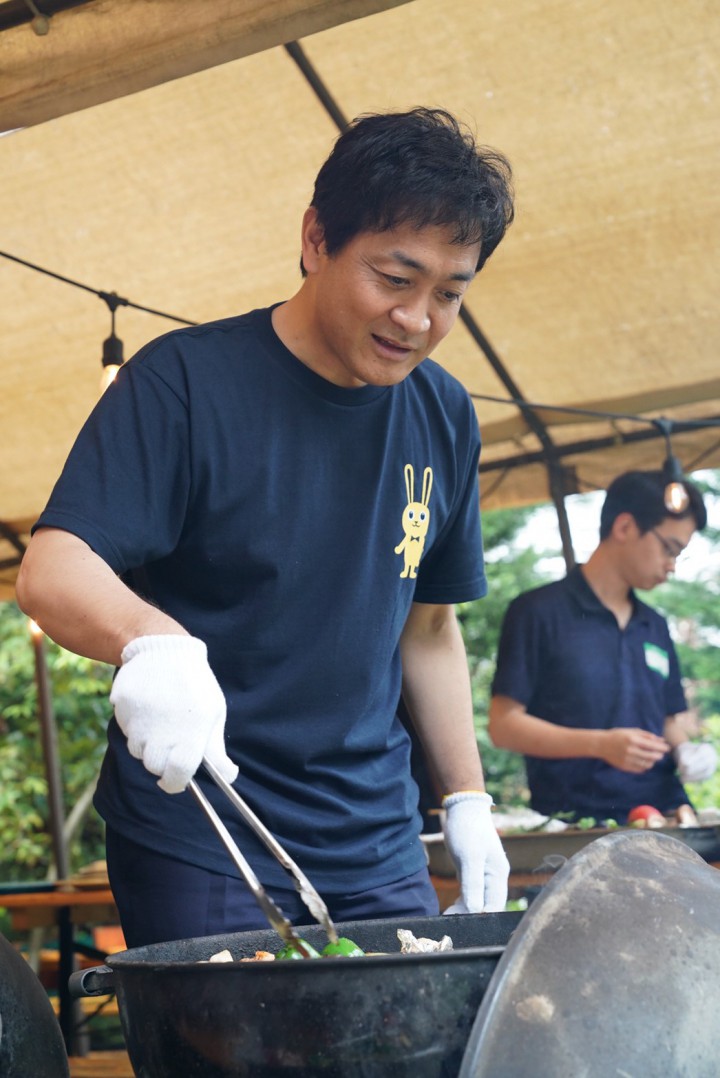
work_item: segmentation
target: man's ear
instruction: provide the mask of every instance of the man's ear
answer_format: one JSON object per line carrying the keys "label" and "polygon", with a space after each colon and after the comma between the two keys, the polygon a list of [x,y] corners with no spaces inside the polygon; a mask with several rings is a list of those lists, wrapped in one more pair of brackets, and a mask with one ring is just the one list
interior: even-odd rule
{"label": "man's ear", "polygon": [[612,525],[611,534],[616,541],[624,543],[631,539],[639,538],[640,530],[635,519],[631,513],[627,512],[622,512],[617,515]]}
{"label": "man's ear", "polygon": [[303,217],[301,237],[302,241],[302,259],[304,267],[307,273],[317,272],[321,259],[325,252],[324,230],[318,219],[316,208],[311,206],[306,209]]}

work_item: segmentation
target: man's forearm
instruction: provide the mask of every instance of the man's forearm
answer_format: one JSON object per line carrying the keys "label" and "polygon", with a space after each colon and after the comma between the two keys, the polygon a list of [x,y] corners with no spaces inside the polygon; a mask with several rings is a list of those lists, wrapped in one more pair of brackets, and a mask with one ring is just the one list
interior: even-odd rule
{"label": "man's forearm", "polygon": [[403,670],[403,696],[430,767],[443,793],[472,789],[484,791],[484,780],[473,723],[472,700],[465,648],[453,608],[414,603],[401,643]]}
{"label": "man's forearm", "polygon": [[668,752],[670,745],[665,739],[639,727],[612,727],[605,729],[578,728],[559,725],[528,714],[522,704],[507,697],[495,696],[491,699],[489,733],[495,745],[530,756],[561,759],[585,757],[600,759],[614,767],[633,773],[640,773],[651,768]]}
{"label": "man's forearm", "polygon": [[17,601],[22,610],[37,622],[46,634],[63,647],[79,654],[114,665],[120,665],[122,649],[131,640],[143,635],[164,634],[188,634],[176,621],[141,599],[122,583],[110,567],[81,540],[66,531],[48,528],[39,530],[32,539],[22,562],[16,586]]}
{"label": "man's forearm", "polygon": [[696,718],[690,711],[686,711],[667,716],[664,724],[663,735],[673,749],[685,742],[690,740],[700,732]]}
{"label": "man's forearm", "polygon": [[602,757],[601,731],[588,728],[572,728],[552,723],[529,714],[516,702],[507,697],[496,696],[491,699],[489,714],[489,733],[494,744],[498,747],[527,755],[545,758]]}

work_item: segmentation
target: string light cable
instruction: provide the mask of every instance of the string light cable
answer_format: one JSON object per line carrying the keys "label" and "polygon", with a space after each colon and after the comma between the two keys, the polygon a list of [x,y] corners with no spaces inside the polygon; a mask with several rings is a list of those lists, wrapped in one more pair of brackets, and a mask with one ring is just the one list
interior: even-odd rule
{"label": "string light cable", "polygon": [[[0,250],[0,256],[75,287],[89,292],[106,301],[108,296],[117,294],[111,294],[79,282],[4,251]],[[199,322],[186,319],[157,309],[142,305],[122,297],[116,296],[118,305],[126,306],[155,316],[164,318],[184,325],[193,326]]]}
{"label": "string light cable", "polygon": [[[711,427],[720,427],[720,417],[714,417],[698,420],[674,420],[667,417],[655,417],[562,405],[534,402],[514,396],[500,397],[469,392],[471,399],[512,406],[531,412],[550,412],[594,419],[620,420],[652,426],[665,439],[666,453],[663,469],[666,478],[665,503],[669,512],[681,513],[688,504],[688,496],[683,484],[684,477],[682,467],[672,451],[671,434],[681,430],[705,429]],[[111,314],[111,333],[103,343],[102,361],[104,389],[124,361],[123,343],[116,333],[115,314],[119,306],[128,307],[187,326],[196,326],[197,322],[134,302],[114,292],[103,291],[50,270],[0,249],[0,256],[40,273],[93,294],[105,302]]]}
{"label": "string light cable", "polygon": [[0,250],[0,256],[49,277],[90,293],[101,299],[107,306],[111,314],[111,334],[103,343],[101,362],[103,370],[100,389],[104,391],[113,380],[124,360],[122,340],[116,334],[115,313],[120,306],[127,307],[184,325],[193,326],[199,323],[163,311],[134,302],[114,292],[103,291],[48,269],[4,251]]}
{"label": "string light cable", "polygon": [[546,411],[586,418],[633,422],[654,427],[665,440],[666,454],[662,469],[665,482],[664,501],[667,511],[674,514],[682,513],[689,505],[689,497],[684,484],[685,478],[681,464],[672,451],[671,435],[679,430],[696,430],[720,427],[720,417],[709,417],[697,420],[675,420],[668,417],[648,417],[642,415],[528,401],[524,399],[499,397],[470,392],[471,399],[501,404],[512,405],[522,410],[538,412]]}

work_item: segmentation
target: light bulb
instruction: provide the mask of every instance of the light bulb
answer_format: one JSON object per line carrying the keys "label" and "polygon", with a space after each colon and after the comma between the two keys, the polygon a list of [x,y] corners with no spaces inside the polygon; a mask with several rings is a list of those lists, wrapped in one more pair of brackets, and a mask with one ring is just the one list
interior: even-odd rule
{"label": "light bulb", "polygon": [[664,495],[664,503],[667,510],[672,513],[677,514],[681,513],[689,506],[689,497],[683,484],[679,482],[669,482],[665,488]]}
{"label": "light bulb", "polygon": [[114,381],[121,365],[114,364],[110,364],[103,367],[100,383],[101,396]]}
{"label": "light bulb", "polygon": [[113,327],[110,335],[103,343],[102,365],[103,369],[100,385],[102,395],[114,380],[124,360],[123,343],[116,335],[114,331],[114,311],[113,313]]}
{"label": "light bulb", "polygon": [[677,458],[669,452],[663,466],[663,474],[666,484],[664,491],[664,504],[668,512],[675,514],[680,514],[688,507],[690,499],[685,486],[682,468]]}

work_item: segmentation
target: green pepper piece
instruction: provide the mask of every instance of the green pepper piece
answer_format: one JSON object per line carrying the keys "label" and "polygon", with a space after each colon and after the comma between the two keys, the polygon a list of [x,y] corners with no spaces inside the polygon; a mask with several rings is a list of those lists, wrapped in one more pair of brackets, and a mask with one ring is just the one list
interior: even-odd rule
{"label": "green pepper piece", "polygon": [[322,957],[348,956],[348,957],[363,956],[365,952],[353,941],[344,937],[340,937],[336,943],[330,942],[322,949]]}
{"label": "green pepper piece", "polygon": [[307,952],[307,956],[302,953],[298,948],[296,943],[292,942],[286,943],[276,955],[276,960],[301,960],[306,957],[313,958],[319,958],[320,954],[315,948],[306,941],[301,939],[300,941]]}

